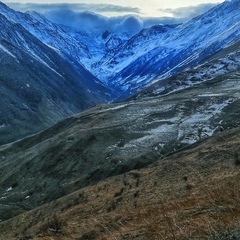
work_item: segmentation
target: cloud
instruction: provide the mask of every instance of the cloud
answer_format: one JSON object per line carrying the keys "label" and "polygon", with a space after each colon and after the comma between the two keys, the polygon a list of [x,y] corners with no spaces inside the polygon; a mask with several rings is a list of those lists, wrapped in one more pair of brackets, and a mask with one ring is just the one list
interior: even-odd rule
{"label": "cloud", "polygon": [[90,12],[85,11],[83,12],[75,12],[71,10],[67,9],[61,9],[57,11],[48,11],[44,14],[47,18],[56,23],[69,26],[79,31],[88,32],[93,32],[91,31],[97,32],[101,32],[109,28],[109,20],[108,18],[98,14]]}
{"label": "cloud", "polygon": [[[53,22],[60,24],[69,26],[78,30],[78,31],[91,32],[93,31],[101,33],[106,30],[115,31],[127,32],[131,35],[140,31],[143,27],[143,23],[141,19],[133,15],[139,14],[141,13],[139,8],[131,7],[126,7],[110,4],[90,4],[84,3],[74,4],[65,4],[67,3],[59,4],[40,4],[28,3],[24,4],[20,3],[9,3],[8,6],[14,9],[22,12],[31,11],[35,11],[40,13]],[[100,14],[107,12],[120,13],[124,16],[116,17],[112,17],[108,18]]]}
{"label": "cloud", "polygon": [[131,34],[135,34],[142,30],[144,26],[143,20],[136,16],[127,16],[127,17],[121,20],[119,24],[116,24],[115,29],[119,32],[127,32]]}
{"label": "cloud", "polygon": [[158,10],[162,13],[160,14],[169,14],[174,18],[182,19],[186,21],[187,20],[189,20],[201,14],[202,14],[207,11],[213,7],[217,5],[218,4],[208,3],[206,4],[201,4],[194,6],[184,7],[173,9],[160,9]]}
{"label": "cloud", "polygon": [[[96,32],[100,34],[106,30],[112,31],[125,32],[131,35],[135,34],[140,31],[144,28],[159,24],[169,23],[176,23],[176,20],[172,18],[142,18],[137,15],[140,14],[140,9],[131,7],[124,7],[116,5],[106,4],[82,4],[84,3],[76,4],[40,4],[28,3],[24,4],[18,3],[9,3],[9,7],[22,12],[31,11],[35,11],[40,13],[53,22],[60,24],[69,26],[79,31],[90,32]],[[106,12],[115,12],[122,13],[122,16],[114,17],[106,17],[100,14]]]}
{"label": "cloud", "polygon": [[[79,31],[88,32],[92,32],[100,34],[107,30],[114,32],[126,32],[130,35],[135,34],[145,28],[160,24],[177,24],[191,19],[213,7],[216,4],[203,4],[195,6],[172,9],[159,9],[160,12],[172,17],[149,18],[149,17],[144,18],[137,16],[141,13],[139,8],[126,7],[110,4],[88,4],[84,3],[74,4],[40,4],[28,3],[24,4],[18,3],[8,3],[9,7],[23,12],[31,10],[36,11],[42,14],[50,20],[55,23],[69,26]],[[106,13],[106,12],[121,13],[122,16],[114,17],[106,17],[101,14]]]}
{"label": "cloud", "polygon": [[97,4],[79,3],[74,4],[76,3],[67,4],[69,3],[45,4],[25,3],[26,4],[20,3],[8,3],[8,6],[16,10],[22,11],[23,12],[31,10],[43,13],[50,11],[67,10],[65,9],[71,10],[77,12],[81,12],[88,11],[98,13],[107,13],[105,12],[112,13],[121,13],[136,14],[140,14],[141,12],[139,8],[133,7],[126,7],[117,5],[109,4]]}

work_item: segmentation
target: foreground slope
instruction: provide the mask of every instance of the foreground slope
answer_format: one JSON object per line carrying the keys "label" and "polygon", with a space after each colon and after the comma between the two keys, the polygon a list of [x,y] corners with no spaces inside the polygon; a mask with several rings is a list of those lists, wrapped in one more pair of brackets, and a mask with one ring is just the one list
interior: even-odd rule
{"label": "foreground slope", "polygon": [[168,153],[197,142],[209,137],[216,132],[239,126],[240,115],[239,111],[240,103],[240,76],[239,71],[231,71],[206,82],[168,95],[150,97],[140,100],[108,105],[100,105],[63,121],[52,127],[40,133],[17,142],[0,147],[0,212],[1,220],[5,220],[11,217],[65,195],[78,189],[115,175],[146,166]]}
{"label": "foreground slope", "polygon": [[84,188],[64,197],[4,222],[0,223],[1,231],[0,240],[10,240],[14,239],[65,240],[93,240],[116,239],[120,240],[129,239],[139,240],[182,239],[210,239],[214,240],[225,239],[239,239],[240,235],[239,223],[240,217],[239,187],[240,181],[240,171],[239,167],[240,161],[239,153],[240,129],[238,128],[231,131],[225,131],[212,138],[190,148],[176,153],[158,161],[153,165],[141,170],[136,170],[102,181],[95,185]]}

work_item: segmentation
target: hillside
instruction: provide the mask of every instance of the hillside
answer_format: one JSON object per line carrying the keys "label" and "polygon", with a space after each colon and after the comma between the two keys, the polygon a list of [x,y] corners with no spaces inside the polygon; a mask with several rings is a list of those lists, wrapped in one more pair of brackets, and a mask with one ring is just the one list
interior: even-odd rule
{"label": "hillside", "polygon": [[1,160],[0,167],[1,176],[0,189],[0,212],[1,220],[5,220],[20,213],[56,199],[85,186],[96,183],[111,176],[127,172],[133,169],[144,167],[168,153],[182,148],[207,138],[217,132],[239,126],[240,82],[239,71],[234,71],[216,77],[204,83],[163,96],[159,95],[145,99],[107,105],[100,105],[65,120],[46,130],[17,142],[0,147],[0,156]]}
{"label": "hillside", "polygon": [[84,110],[98,103],[105,103],[111,100],[115,96],[105,87],[89,72],[81,65],[76,63],[73,67],[59,52],[43,43],[29,32],[21,25],[15,22],[1,13],[3,9],[12,13],[6,6],[0,3],[0,65],[1,69],[0,74],[0,95],[0,106],[1,110],[0,121],[0,144],[7,143],[44,129],[67,117]]}
{"label": "hillside", "polygon": [[114,239],[120,240],[127,239],[141,240],[170,239],[238,239],[240,235],[239,225],[240,213],[239,191],[240,177],[239,165],[240,161],[239,154],[240,128],[226,131],[198,144],[159,160],[155,164],[141,170],[136,170],[114,177],[109,178],[94,185],[84,188],[64,197],[38,208],[1,223],[1,240],[21,239],[62,240],[84,240],[89,239],[93,240]]}

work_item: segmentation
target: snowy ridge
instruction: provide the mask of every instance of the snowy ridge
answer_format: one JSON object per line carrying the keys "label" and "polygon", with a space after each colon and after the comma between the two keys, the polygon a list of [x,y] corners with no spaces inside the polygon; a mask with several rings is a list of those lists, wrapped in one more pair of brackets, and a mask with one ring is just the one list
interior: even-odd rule
{"label": "snowy ridge", "polygon": [[238,42],[226,48],[197,66],[186,68],[183,72],[178,73],[171,77],[163,80],[152,81],[150,85],[144,90],[135,95],[134,98],[138,99],[139,98],[147,98],[151,96],[155,96],[160,94],[164,95],[183,89],[188,88],[196,84],[204,82],[209,81],[225,74],[240,70],[240,40]]}
{"label": "snowy ridge", "polygon": [[113,33],[109,32],[98,35],[88,33],[78,32],[77,32],[69,27],[65,26],[61,26],[67,34],[76,39],[85,45],[86,45],[89,51],[89,55],[87,56],[82,55],[81,58],[81,63],[92,73],[96,75],[94,71],[98,69],[97,63],[106,55],[111,55],[113,51],[120,47],[130,38],[127,34],[123,33]]}
{"label": "snowy ridge", "polygon": [[4,15],[8,19],[22,25],[26,29],[36,37],[44,43],[49,46],[56,50],[57,53],[61,53],[66,59],[76,60],[81,64],[81,58],[90,58],[90,54],[86,45],[77,40],[78,39],[73,38],[63,31],[60,27],[46,19],[44,16],[35,12],[27,12],[25,13],[17,12],[9,8],[6,5],[2,4],[0,6],[0,13]]}
{"label": "snowy ridge", "polygon": [[9,51],[2,45],[0,43],[0,50],[1,50],[6,53],[12,57],[16,59],[16,56],[14,55]]}
{"label": "snowy ridge", "polygon": [[97,77],[104,81],[113,87],[119,87],[127,96],[141,90],[154,80],[159,79],[163,79],[183,70],[184,68],[195,65],[215,53],[240,39],[240,1],[230,1],[219,5],[200,16],[184,24],[176,26],[159,26],[158,30],[153,31],[153,28],[143,30],[138,34],[132,38],[110,55],[106,55],[97,65],[96,69],[93,71]]}

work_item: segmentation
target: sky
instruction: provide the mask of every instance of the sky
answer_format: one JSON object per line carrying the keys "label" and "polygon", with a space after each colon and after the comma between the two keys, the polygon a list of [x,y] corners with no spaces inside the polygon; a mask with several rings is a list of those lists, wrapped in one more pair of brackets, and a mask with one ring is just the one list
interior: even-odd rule
{"label": "sky", "polygon": [[103,29],[122,31],[126,31],[126,29],[133,34],[144,28],[159,24],[173,24],[187,21],[205,12],[216,5],[225,1],[223,0],[68,0],[70,1],[62,0],[0,0],[1,1],[13,9],[24,12],[29,10],[39,12],[52,21],[56,23],[70,26],[79,30],[87,31],[90,29],[96,31],[103,31]]}
{"label": "sky", "polygon": [[62,0],[14,0],[3,0],[1,1],[7,4],[8,3],[16,2],[25,4],[26,3],[34,3],[41,4],[45,3],[47,4],[56,3],[54,4],[61,3],[65,3],[69,4],[73,3],[78,4],[85,4],[85,7],[89,6],[88,10],[91,11],[91,5],[94,4],[99,6],[98,12],[107,17],[123,15],[124,14],[137,14],[143,17],[154,17],[173,16],[172,14],[164,10],[182,8],[187,8],[203,4],[216,4],[224,1],[222,0],[70,0],[66,1]]}

